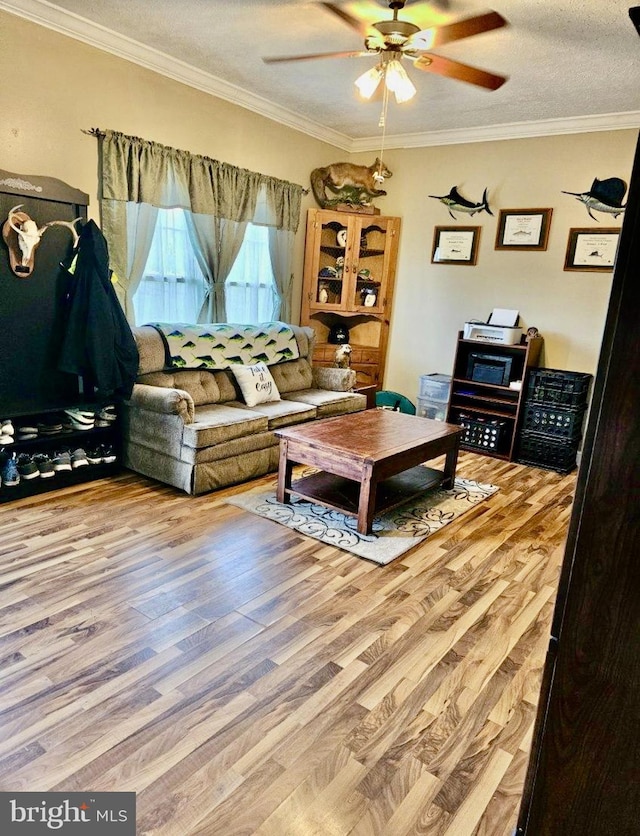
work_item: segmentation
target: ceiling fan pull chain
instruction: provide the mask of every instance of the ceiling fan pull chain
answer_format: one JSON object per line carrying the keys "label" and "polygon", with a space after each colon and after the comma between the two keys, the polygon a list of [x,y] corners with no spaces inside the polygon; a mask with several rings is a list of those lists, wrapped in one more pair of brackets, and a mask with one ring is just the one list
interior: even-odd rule
{"label": "ceiling fan pull chain", "polygon": [[385,83],[383,90],[383,102],[379,122],[379,127],[382,127],[382,131],[381,148],[379,156],[379,163],[378,170],[374,175],[374,179],[379,183],[384,182],[384,176],[382,175],[384,146],[385,146],[387,115],[388,107],[389,91]]}

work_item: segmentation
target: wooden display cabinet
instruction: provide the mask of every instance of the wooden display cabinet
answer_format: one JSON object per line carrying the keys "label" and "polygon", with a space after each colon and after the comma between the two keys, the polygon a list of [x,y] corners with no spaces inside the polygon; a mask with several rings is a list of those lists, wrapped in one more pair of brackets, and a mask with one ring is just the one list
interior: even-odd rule
{"label": "wooden display cabinet", "polygon": [[[521,419],[521,410],[526,391],[526,379],[528,367],[537,367],[543,342],[542,336],[531,338],[527,344],[508,345],[491,343],[477,340],[465,340],[460,331],[457,343],[448,408],[447,421],[467,427],[460,448],[511,461],[514,455],[516,438]],[[470,369],[470,360],[476,354],[495,358],[494,368],[498,370],[503,363],[508,382],[493,382],[489,373],[477,373],[474,378]],[[520,380],[520,389],[512,389],[508,383]]]}
{"label": "wooden display cabinet", "polygon": [[386,357],[388,334],[398,249],[400,226],[400,218],[315,209],[308,211],[307,222],[301,324],[311,326],[315,331],[314,364],[326,366],[334,366],[336,345],[328,341],[332,326],[342,325],[349,330],[349,342],[352,348],[351,366],[357,373],[357,385],[381,387]]}

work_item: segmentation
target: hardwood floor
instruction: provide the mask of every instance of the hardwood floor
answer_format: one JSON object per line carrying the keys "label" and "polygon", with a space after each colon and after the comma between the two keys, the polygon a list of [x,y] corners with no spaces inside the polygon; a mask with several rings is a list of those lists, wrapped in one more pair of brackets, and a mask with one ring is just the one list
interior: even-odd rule
{"label": "hardwood floor", "polygon": [[130,473],[0,506],[0,790],[136,791],[139,834],[170,836],[302,836],[404,836],[512,836],[525,771],[562,550],[573,498],[575,474],[569,476],[463,453],[457,473],[500,486],[498,493],[388,566],[378,566],[225,504],[230,493],[276,482],[274,474],[253,484],[196,498]]}

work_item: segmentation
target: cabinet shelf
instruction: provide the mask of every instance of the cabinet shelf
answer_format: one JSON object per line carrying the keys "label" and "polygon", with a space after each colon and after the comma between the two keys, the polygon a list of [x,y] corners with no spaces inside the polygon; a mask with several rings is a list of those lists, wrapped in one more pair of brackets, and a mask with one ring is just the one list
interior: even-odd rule
{"label": "cabinet shelf", "polygon": [[[537,366],[542,346],[542,337],[533,338],[527,344],[511,345],[499,345],[472,340],[465,340],[460,332],[458,337],[447,416],[447,422],[460,424],[465,414],[481,421],[502,421],[499,445],[493,450],[481,448],[476,445],[461,443],[464,449],[510,461],[514,455],[517,435],[520,423],[525,387],[525,379],[529,368]],[[471,354],[485,354],[493,358],[503,358],[510,381],[521,380],[520,389],[513,389],[508,385],[480,380],[474,380],[467,376]]]}
{"label": "cabinet shelf", "polygon": [[483,407],[478,405],[466,404],[458,404],[451,402],[451,409],[469,413],[476,413],[483,416],[489,416],[507,420],[514,420],[515,414],[502,411],[489,407]]}

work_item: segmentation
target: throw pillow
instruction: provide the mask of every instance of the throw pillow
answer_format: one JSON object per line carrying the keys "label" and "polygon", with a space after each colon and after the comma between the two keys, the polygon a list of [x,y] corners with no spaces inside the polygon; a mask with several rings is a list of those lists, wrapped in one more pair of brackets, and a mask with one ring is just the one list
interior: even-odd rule
{"label": "throw pillow", "polygon": [[231,367],[240,388],[246,404],[250,407],[262,403],[282,400],[274,380],[268,368],[264,362],[259,362],[253,365],[243,366],[238,365]]}

